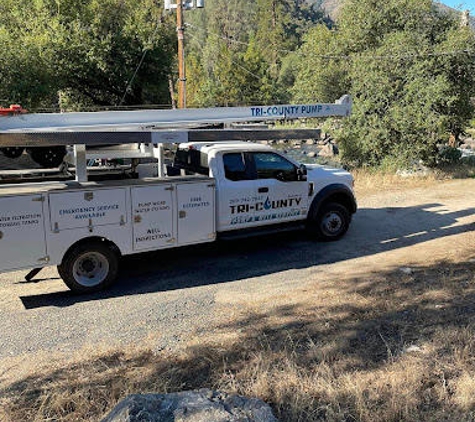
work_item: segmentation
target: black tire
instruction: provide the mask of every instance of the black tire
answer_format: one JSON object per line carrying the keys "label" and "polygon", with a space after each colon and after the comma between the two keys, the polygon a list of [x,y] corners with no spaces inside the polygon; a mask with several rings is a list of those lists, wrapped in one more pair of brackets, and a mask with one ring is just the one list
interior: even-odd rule
{"label": "black tire", "polygon": [[90,293],[100,291],[111,285],[117,277],[119,264],[119,255],[106,242],[94,241],[87,243],[81,243],[69,250],[64,257],[62,263],[57,267],[60,275],[67,286],[75,293]]}
{"label": "black tire", "polygon": [[3,147],[5,148],[1,148],[1,152],[8,158],[14,159],[19,158],[22,154],[24,150],[24,147]]}
{"label": "black tire", "polygon": [[322,205],[316,213],[316,215],[310,217],[308,224],[310,232],[320,240],[327,241],[334,241],[339,239],[344,236],[348,229],[351,221],[351,215],[346,207],[339,203],[334,202],[330,202]]}
{"label": "black tire", "polygon": [[59,167],[62,163],[66,154],[66,148],[63,146],[54,146],[50,147],[38,147],[29,149],[28,151],[32,159],[43,168],[50,168]]}

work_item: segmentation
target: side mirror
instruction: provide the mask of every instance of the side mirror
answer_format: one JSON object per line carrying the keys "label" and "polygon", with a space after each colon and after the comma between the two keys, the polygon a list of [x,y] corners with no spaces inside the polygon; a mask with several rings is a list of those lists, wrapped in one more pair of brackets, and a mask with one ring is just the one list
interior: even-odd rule
{"label": "side mirror", "polygon": [[297,180],[302,181],[306,181],[307,179],[307,169],[305,165],[304,164],[300,164],[300,165],[297,169]]}

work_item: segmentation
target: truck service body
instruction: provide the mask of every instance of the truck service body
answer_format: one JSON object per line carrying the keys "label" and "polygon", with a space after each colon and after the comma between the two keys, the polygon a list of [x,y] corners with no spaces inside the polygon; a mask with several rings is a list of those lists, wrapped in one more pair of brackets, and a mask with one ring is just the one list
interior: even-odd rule
{"label": "truck service body", "polygon": [[[227,236],[297,225],[304,226],[319,238],[326,240],[336,240],[345,234],[356,209],[352,176],[344,170],[326,168],[315,165],[301,165],[280,152],[266,145],[239,141],[224,142],[187,142],[178,144],[174,166],[182,175],[120,180],[33,183],[18,185],[5,185],[0,187],[0,271],[38,268],[57,264],[59,273],[69,288],[76,292],[89,292],[99,290],[111,284],[118,275],[119,256],[215,241],[218,236]],[[152,149],[159,150],[159,144]]]}

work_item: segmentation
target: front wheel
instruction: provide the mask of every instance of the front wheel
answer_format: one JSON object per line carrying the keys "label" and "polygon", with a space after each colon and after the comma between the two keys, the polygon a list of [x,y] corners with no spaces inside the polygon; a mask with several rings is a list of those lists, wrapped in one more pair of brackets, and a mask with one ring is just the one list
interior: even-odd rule
{"label": "front wheel", "polygon": [[316,235],[318,239],[326,241],[332,241],[340,239],[348,230],[351,219],[350,213],[346,207],[339,203],[332,203],[323,204],[314,217],[310,217],[308,225],[312,234]]}
{"label": "front wheel", "polygon": [[104,242],[96,242],[83,243],[76,246],[67,252],[62,262],[58,267],[58,272],[65,283],[74,293],[89,293],[101,290],[111,285],[117,277],[119,258],[117,253]]}
{"label": "front wheel", "polygon": [[52,146],[50,147],[36,147],[28,149],[28,151],[32,159],[43,168],[52,168],[59,167],[63,162],[64,158],[66,154],[66,148],[63,146]]}

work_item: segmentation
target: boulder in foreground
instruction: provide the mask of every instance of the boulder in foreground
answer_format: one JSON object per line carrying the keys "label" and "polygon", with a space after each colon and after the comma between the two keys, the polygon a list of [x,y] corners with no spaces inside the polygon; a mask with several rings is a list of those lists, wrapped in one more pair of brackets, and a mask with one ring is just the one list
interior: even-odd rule
{"label": "boulder in foreground", "polygon": [[206,389],[201,390],[166,394],[137,394],[128,396],[117,405],[101,422],[278,422],[273,415],[269,405],[258,399],[252,398],[251,399],[235,395],[230,395]]}

